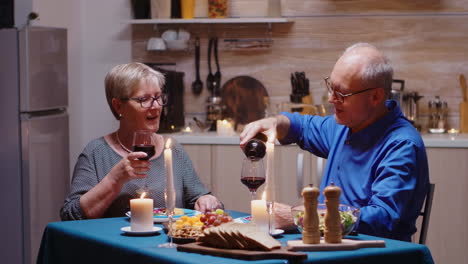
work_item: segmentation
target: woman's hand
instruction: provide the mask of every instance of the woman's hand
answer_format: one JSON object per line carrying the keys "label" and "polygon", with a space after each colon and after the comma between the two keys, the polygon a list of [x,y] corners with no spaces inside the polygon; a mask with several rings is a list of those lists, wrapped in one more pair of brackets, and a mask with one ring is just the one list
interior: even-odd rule
{"label": "woman's hand", "polygon": [[145,174],[150,170],[150,162],[147,160],[140,160],[137,158],[143,158],[148,155],[144,152],[131,152],[119,162],[115,165],[109,173],[110,178],[114,180],[117,183],[123,184],[128,181],[135,179],[144,178],[148,175]]}
{"label": "woman's hand", "polygon": [[204,214],[205,214],[207,210],[214,211],[214,210],[219,208],[223,209],[223,205],[222,204],[215,196],[211,195],[204,195],[200,197],[196,200],[195,206],[195,210],[199,211]]}

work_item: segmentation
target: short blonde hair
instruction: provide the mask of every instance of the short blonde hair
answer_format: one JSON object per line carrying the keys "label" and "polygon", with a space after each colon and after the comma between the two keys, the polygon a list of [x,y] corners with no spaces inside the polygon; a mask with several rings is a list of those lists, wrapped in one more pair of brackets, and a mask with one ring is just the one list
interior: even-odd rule
{"label": "short blonde hair", "polygon": [[106,99],[113,114],[118,121],[120,119],[118,114],[112,106],[112,99],[114,98],[121,99],[128,98],[143,81],[149,84],[158,86],[162,90],[165,83],[165,78],[163,74],[142,63],[132,62],[133,63],[121,64],[113,67],[108,73],[105,78],[105,87]]}

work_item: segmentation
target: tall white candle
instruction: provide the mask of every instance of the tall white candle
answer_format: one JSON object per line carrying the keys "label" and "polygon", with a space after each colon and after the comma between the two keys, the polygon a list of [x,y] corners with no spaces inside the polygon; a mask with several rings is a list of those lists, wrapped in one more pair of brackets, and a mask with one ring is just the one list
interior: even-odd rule
{"label": "tall white candle", "polygon": [[174,210],[176,197],[174,185],[173,173],[172,160],[171,139],[168,139],[166,143],[164,152],[164,156],[166,175],[166,188],[165,193],[166,191],[166,208],[169,210]]}
{"label": "tall white candle", "polygon": [[274,202],[275,198],[275,189],[274,176],[275,178],[274,169],[274,143],[270,142],[266,142],[267,160],[266,181],[265,193],[266,191],[266,201],[269,202]]}
{"label": "tall white candle", "polygon": [[141,198],[133,199],[130,200],[131,220],[131,230],[136,232],[147,231],[152,231],[153,227],[153,199],[143,198],[146,193],[143,193]]}
{"label": "tall white candle", "polygon": [[267,233],[268,233],[269,229],[269,216],[267,212],[266,200],[252,200],[251,203],[251,208],[252,222],[254,222],[260,229],[261,230]]}

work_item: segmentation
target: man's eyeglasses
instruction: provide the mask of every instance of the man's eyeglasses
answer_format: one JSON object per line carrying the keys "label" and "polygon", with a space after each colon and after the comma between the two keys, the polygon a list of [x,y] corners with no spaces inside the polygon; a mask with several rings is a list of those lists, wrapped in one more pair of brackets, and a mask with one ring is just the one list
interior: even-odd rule
{"label": "man's eyeglasses", "polygon": [[155,97],[149,96],[140,97],[130,98],[121,98],[121,100],[131,100],[139,102],[142,108],[147,109],[151,108],[153,105],[155,101],[161,106],[162,106],[166,105],[168,101],[168,97],[167,94],[162,94],[160,95]]}
{"label": "man's eyeglasses", "polygon": [[368,88],[363,90],[351,93],[345,94],[344,94],[333,89],[330,81],[330,77],[328,77],[324,79],[328,91],[328,95],[331,96],[333,95],[336,100],[341,103],[343,103],[345,98],[353,95],[365,92],[371,90],[378,88],[376,87],[372,88]]}

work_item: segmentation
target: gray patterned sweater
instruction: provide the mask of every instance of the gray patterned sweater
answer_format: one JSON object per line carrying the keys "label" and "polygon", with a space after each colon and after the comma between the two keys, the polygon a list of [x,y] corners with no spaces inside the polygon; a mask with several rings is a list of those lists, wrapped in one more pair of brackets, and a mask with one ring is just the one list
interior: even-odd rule
{"label": "gray patterned sweater", "polygon": [[[70,193],[66,199],[63,206],[60,211],[61,220],[77,220],[85,218],[80,207],[80,197],[99,183],[122,158],[108,144],[103,137],[101,137],[90,142],[79,156],[75,166],[72,180]],[[196,201],[202,195],[209,194],[208,190],[200,180],[192,165],[192,163],[188,155],[180,144],[174,140],[174,144],[172,146],[174,181],[176,193],[176,206],[182,208],[188,208],[193,209]],[[164,197],[165,179],[164,154],[158,157],[151,160],[151,168],[147,175],[148,184],[150,191],[148,197],[154,199],[154,207],[165,207]],[[103,217],[119,217],[124,216],[129,209],[129,200],[138,197],[137,190],[145,185],[145,179],[136,179],[125,183],[120,193],[104,214]]]}

